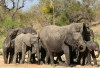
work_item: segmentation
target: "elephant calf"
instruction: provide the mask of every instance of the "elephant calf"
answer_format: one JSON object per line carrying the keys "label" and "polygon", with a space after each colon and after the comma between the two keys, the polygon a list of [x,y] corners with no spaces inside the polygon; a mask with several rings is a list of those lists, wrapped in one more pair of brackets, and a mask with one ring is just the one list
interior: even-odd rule
{"label": "elephant calf", "polygon": [[20,53],[22,53],[22,57],[20,63],[24,63],[25,55],[26,52],[28,51],[30,55],[29,54],[28,61],[29,62],[30,62],[31,56],[31,54],[34,47],[34,51],[36,47],[36,49],[38,56],[38,60],[39,58],[39,53],[38,40],[38,36],[36,34],[32,34],[28,33],[26,34],[22,34],[18,35],[15,39],[15,45],[14,58],[13,63],[16,63],[17,54]]}
{"label": "elephant calf", "polygon": [[[82,57],[83,58],[83,62],[82,65],[85,65],[86,64],[85,61],[86,57],[87,59],[87,64],[90,64],[91,64],[91,56],[92,56],[94,64],[95,65],[97,65],[97,60],[95,59],[99,57],[100,49],[99,51],[99,46],[96,42],[90,41],[86,41],[86,46],[87,46],[85,51],[84,52],[80,52],[78,62],[79,64]],[[95,55],[94,51],[97,51],[98,53],[98,55]]]}

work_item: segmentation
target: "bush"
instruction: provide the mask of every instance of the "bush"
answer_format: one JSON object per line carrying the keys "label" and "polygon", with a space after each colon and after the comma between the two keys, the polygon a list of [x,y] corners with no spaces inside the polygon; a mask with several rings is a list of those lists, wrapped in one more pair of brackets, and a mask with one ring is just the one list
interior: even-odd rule
{"label": "bush", "polygon": [[100,41],[99,43],[100,39],[100,35],[96,35],[94,39],[94,41],[96,41],[99,45],[99,49],[100,47]]}
{"label": "bush", "polygon": [[3,43],[5,39],[5,36],[4,35],[0,35],[0,49],[2,49]]}
{"label": "bush", "polygon": [[13,28],[17,27],[22,26],[22,23],[17,21],[13,21],[12,19],[7,17],[7,19],[6,17],[2,25],[2,29],[4,32],[7,31],[8,28]]}
{"label": "bush", "polygon": [[56,21],[56,25],[61,26],[68,25],[69,23],[69,19],[67,17],[65,13],[63,13],[59,18],[61,19],[57,19],[56,17],[55,23]]}

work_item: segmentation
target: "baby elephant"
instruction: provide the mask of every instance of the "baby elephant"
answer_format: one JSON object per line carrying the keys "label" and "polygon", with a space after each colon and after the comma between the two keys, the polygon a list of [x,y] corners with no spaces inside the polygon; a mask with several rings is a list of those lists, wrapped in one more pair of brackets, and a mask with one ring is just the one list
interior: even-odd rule
{"label": "baby elephant", "polygon": [[38,59],[39,59],[39,53],[38,40],[38,36],[36,34],[32,34],[28,33],[26,34],[22,34],[18,35],[15,39],[15,45],[14,58],[13,63],[16,63],[16,59],[18,54],[21,53],[22,53],[22,57],[21,58],[20,63],[24,63],[25,58],[25,54],[28,50],[29,53],[28,62],[30,62],[32,51],[32,50],[36,50]]}
{"label": "baby elephant", "polygon": [[[83,59],[82,65],[89,64],[91,64],[91,56],[92,56],[94,64],[95,65],[97,65],[97,60],[95,59],[99,57],[100,49],[99,51],[99,46],[96,42],[90,41],[86,41],[86,46],[87,44],[86,50],[84,52],[80,52],[78,62],[79,64],[82,57]],[[95,51],[99,52],[98,53],[96,56],[94,52]],[[85,64],[86,57],[87,59],[86,63]]]}

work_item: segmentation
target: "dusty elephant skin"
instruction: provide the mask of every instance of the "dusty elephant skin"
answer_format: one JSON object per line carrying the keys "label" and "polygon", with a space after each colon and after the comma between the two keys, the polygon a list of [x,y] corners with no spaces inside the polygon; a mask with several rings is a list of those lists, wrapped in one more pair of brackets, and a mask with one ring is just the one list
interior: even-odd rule
{"label": "dusty elephant skin", "polygon": [[[7,31],[7,35],[5,40],[3,44],[3,57],[4,57],[4,62],[6,65],[7,63],[11,63],[13,59],[13,55],[14,55],[14,40],[13,40],[15,37],[16,36],[16,33],[15,34],[13,29],[8,29],[8,31]],[[9,57],[9,58],[8,57]],[[9,59],[9,60],[8,59]]]}
{"label": "dusty elephant skin", "polygon": [[[94,64],[95,65],[97,65],[97,61],[96,58],[98,58],[100,53],[99,46],[96,42],[90,41],[86,41],[86,46],[87,46],[85,51],[84,52],[80,52],[78,62],[80,65],[80,60],[83,59],[82,65],[88,64],[89,66],[91,63],[91,56],[92,56]],[[95,55],[94,51],[97,51],[98,53],[98,55]],[[86,60],[87,63],[85,63],[86,57],[87,58],[87,62]]]}
{"label": "dusty elephant skin", "polygon": [[[73,47],[78,48],[76,47],[80,47],[81,44],[83,48],[81,51],[85,51],[86,46],[84,40],[83,42],[82,32],[80,32],[84,29],[81,27],[77,27],[81,24],[75,23],[75,26],[74,25],[74,24],[73,24],[66,26],[60,27],[53,25],[44,27],[39,33],[39,36],[41,41],[43,45],[42,45],[44,49],[45,47],[46,53],[46,62],[47,62],[49,57],[50,57],[51,63],[52,64],[54,64],[52,53],[59,53],[64,52],[66,60],[65,63],[66,61],[66,65],[69,65],[70,63],[70,51],[69,53],[70,46]],[[83,25],[82,23],[81,25]],[[77,46],[78,45],[80,46]]]}
{"label": "dusty elephant skin", "polygon": [[[25,55],[26,51],[29,51],[29,55],[30,54],[28,58],[29,58],[28,61],[29,62],[30,62],[31,52],[32,54],[32,49],[33,47],[36,48],[38,56],[39,56],[39,52],[38,41],[38,36],[37,35],[33,35],[29,33],[25,34],[22,34],[18,35],[15,39],[15,45],[14,58],[13,63],[16,63],[17,54],[20,52],[22,52],[22,57],[20,61],[20,63],[24,63]],[[38,59],[39,59],[39,58],[38,57]]]}
{"label": "dusty elephant skin", "polygon": [[[36,34],[36,31],[32,27],[27,27],[27,28],[20,28],[19,26],[18,28],[14,28],[14,29],[13,28],[8,29],[8,31],[7,31],[7,35],[5,40],[3,44],[3,57],[4,57],[4,63],[8,64],[7,63],[12,63],[12,60],[13,60],[13,55],[14,55],[14,39],[16,38],[17,35],[21,34],[21,33],[35,33]],[[9,60],[8,60],[8,57],[9,57]],[[35,58],[33,58],[35,60]],[[34,53],[33,56],[34,56]],[[9,56],[10,56],[10,57]]]}

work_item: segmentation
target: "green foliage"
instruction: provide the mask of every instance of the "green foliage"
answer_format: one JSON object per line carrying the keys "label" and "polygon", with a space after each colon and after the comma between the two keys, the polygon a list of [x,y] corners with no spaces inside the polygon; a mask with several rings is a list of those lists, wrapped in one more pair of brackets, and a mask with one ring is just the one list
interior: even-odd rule
{"label": "green foliage", "polygon": [[60,17],[60,19],[56,19],[56,25],[61,26],[63,26],[69,24],[69,20],[66,15],[67,14],[62,14]]}
{"label": "green foliage", "polygon": [[0,50],[2,48],[4,40],[5,40],[5,36],[4,35],[0,35]]}
{"label": "green foliage", "polygon": [[72,12],[81,10],[81,6],[80,2],[76,2],[78,3],[75,3],[68,7],[67,12],[66,10],[67,14],[73,13]]}
{"label": "green foliage", "polygon": [[9,28],[13,28],[18,27],[22,25],[22,23],[17,21],[13,21],[11,18],[7,17],[7,19],[6,17],[2,25],[2,29],[5,31]]}
{"label": "green foliage", "polygon": [[99,45],[99,49],[100,47],[100,35],[96,35],[94,39],[94,41],[96,41]]}
{"label": "green foliage", "polygon": [[53,5],[51,4],[45,4],[42,8],[42,12],[44,13],[53,14]]}

